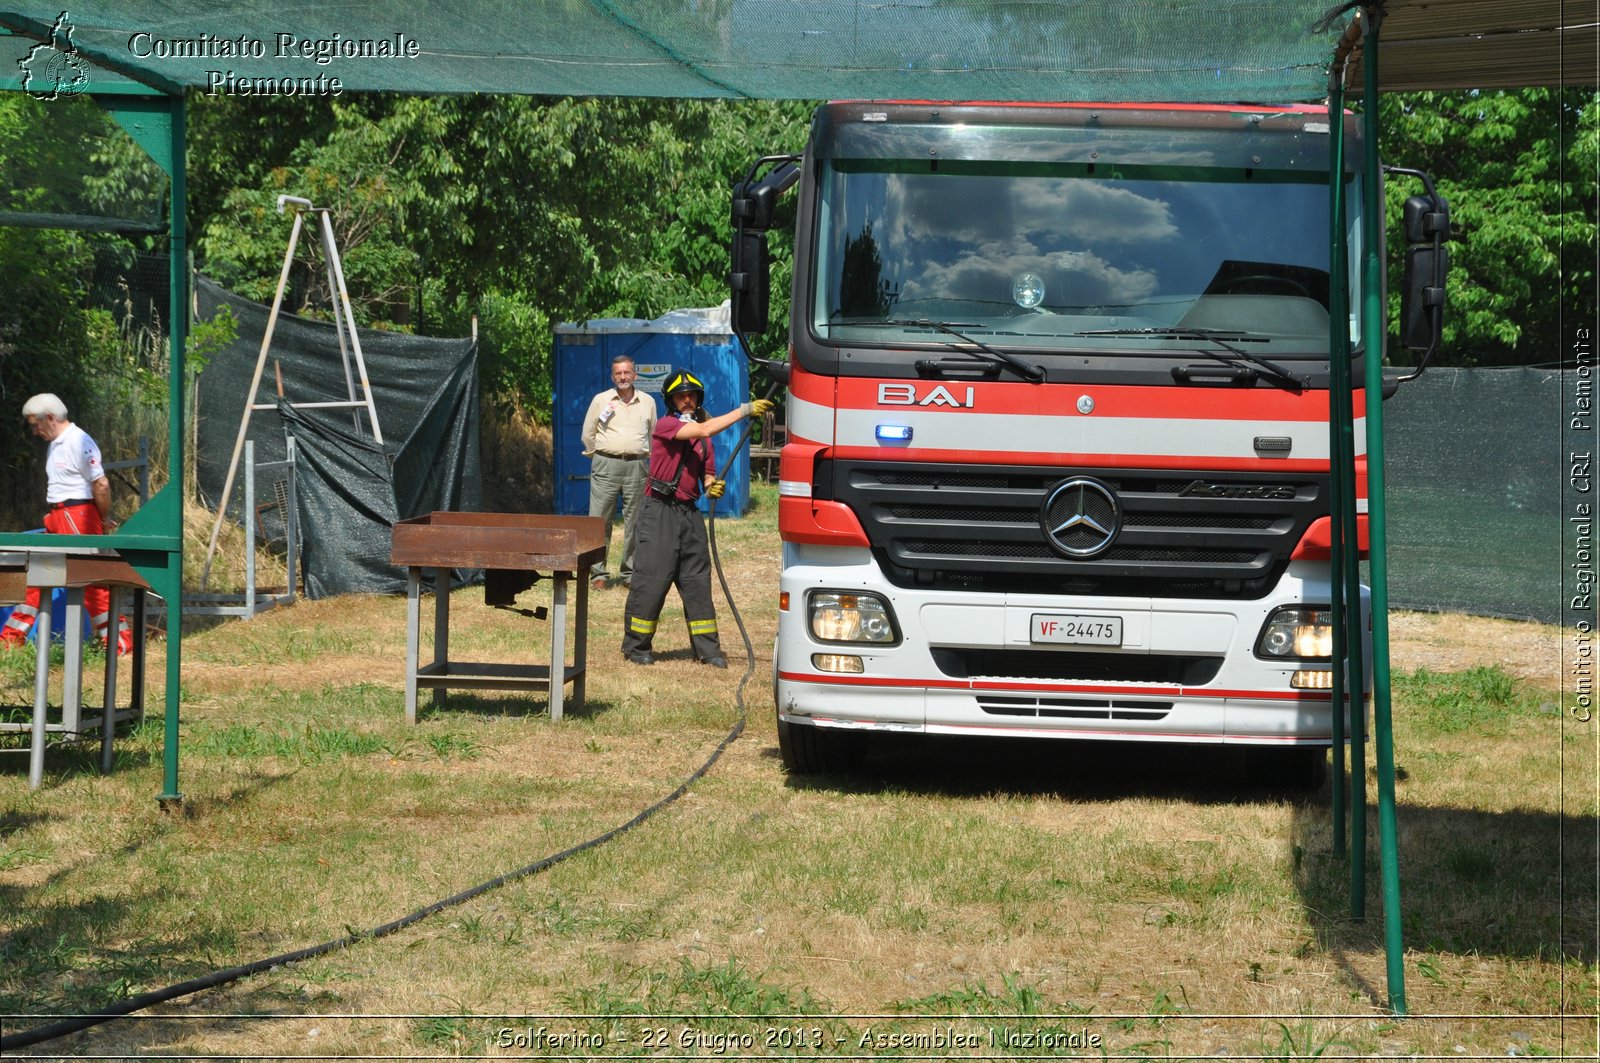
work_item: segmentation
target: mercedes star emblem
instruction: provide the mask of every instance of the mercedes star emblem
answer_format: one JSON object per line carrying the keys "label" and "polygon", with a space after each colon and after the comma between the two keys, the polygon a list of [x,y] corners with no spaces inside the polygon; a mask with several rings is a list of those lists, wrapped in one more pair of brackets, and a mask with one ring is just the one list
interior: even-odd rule
{"label": "mercedes star emblem", "polygon": [[1094,558],[1108,549],[1120,531],[1122,517],[1120,503],[1111,488],[1097,480],[1087,477],[1072,477],[1057,484],[1047,492],[1040,513],[1040,527],[1053,550],[1066,557],[1079,560]]}

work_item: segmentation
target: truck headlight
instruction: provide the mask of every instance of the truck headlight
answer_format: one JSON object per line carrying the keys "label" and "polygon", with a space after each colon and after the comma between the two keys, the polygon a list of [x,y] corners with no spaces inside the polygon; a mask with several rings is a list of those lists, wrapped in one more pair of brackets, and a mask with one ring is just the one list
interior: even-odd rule
{"label": "truck headlight", "polygon": [[1271,614],[1263,627],[1255,647],[1255,656],[1267,660],[1326,660],[1332,657],[1333,615],[1331,608],[1312,606],[1289,606],[1278,608]]}
{"label": "truck headlight", "polygon": [[898,643],[899,639],[887,601],[875,594],[819,591],[811,594],[809,604],[811,632],[817,640],[827,642],[871,643],[885,645]]}

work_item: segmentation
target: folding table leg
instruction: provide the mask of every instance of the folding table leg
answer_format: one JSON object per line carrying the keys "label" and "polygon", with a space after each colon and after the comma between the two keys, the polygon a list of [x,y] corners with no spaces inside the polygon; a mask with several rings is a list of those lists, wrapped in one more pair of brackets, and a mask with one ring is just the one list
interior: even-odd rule
{"label": "folding table leg", "polygon": [[410,567],[408,571],[407,594],[407,631],[405,705],[407,722],[412,725],[416,723],[420,630],[420,568]]}
{"label": "folding table leg", "polygon": [[586,691],[586,666],[589,582],[587,569],[583,569],[579,573],[576,583],[577,598],[574,625],[574,658],[576,675],[574,681],[573,698],[575,707],[581,711],[585,701]]}
{"label": "folding table leg", "polygon": [[[450,595],[453,570],[446,568],[434,568],[435,611],[434,626],[434,663],[448,673]],[[431,704],[436,709],[444,706],[446,697],[445,688],[433,687],[431,693]]]}
{"label": "folding table leg", "polygon": [[565,634],[568,573],[558,571],[553,574],[553,606],[551,616],[551,650],[549,674],[549,711],[552,722],[562,719],[565,682]]}
{"label": "folding table leg", "polygon": [[84,587],[69,587],[66,591],[66,603],[63,633],[65,649],[65,658],[63,680],[63,726],[66,732],[75,736],[81,731],[83,643],[82,639]]}
{"label": "folding table leg", "polygon": [[45,607],[40,609],[33,629],[36,642],[36,662],[34,708],[31,737],[29,783],[30,789],[37,789],[42,785],[48,708],[48,689],[50,670],[51,611],[48,607],[48,588],[42,588]]}
{"label": "folding table leg", "polygon": [[121,588],[111,585],[109,603],[109,628],[111,634],[106,647],[105,682],[101,728],[101,760],[100,767],[102,774],[110,773],[113,763],[113,743],[116,717],[117,692],[118,654],[121,596]]}

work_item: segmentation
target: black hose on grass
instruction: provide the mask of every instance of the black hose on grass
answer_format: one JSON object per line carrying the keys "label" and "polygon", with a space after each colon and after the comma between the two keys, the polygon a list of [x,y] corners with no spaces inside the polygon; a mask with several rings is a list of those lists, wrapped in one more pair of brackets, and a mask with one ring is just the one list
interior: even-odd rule
{"label": "black hose on grass", "polygon": [[[339,939],[222,970],[161,989],[135,995],[100,1013],[78,1015],[0,1038],[0,1053],[27,1047],[63,1037],[123,1017],[152,1006],[226,984],[291,963],[319,957],[366,940],[387,936],[506,884],[543,871],[571,857],[609,841],[639,825],[675,801],[703,777],[745,728],[748,713],[743,691],[755,669],[755,656],[751,639],[731,593],[720,560],[715,537],[715,499],[711,499],[708,537],[711,555],[727,604],[742,638],[748,663],[736,689],[737,722],[706,760],[674,790],[622,824],[577,845],[433,903],[365,932],[352,932]],[[749,438],[748,427],[734,454]]]}

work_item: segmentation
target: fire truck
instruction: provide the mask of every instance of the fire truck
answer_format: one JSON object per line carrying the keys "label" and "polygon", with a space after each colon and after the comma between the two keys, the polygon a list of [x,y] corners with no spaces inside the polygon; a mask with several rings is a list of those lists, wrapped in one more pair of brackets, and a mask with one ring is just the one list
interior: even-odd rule
{"label": "fire truck", "polygon": [[[804,155],[765,158],[736,189],[732,284],[736,324],[756,332],[767,322],[767,234],[777,196],[797,184],[786,438],[780,457],[779,524],[783,546],[774,683],[779,744],[790,772],[836,772],[856,767],[873,733],[1233,744],[1311,785],[1320,778],[1332,738],[1330,566],[1330,306],[1361,307],[1362,143],[1355,119],[1347,120],[1343,179],[1348,189],[1349,303],[1330,300],[1330,123],[1323,107],[841,102],[817,110]],[[1384,345],[1348,313],[1355,381]],[[1364,391],[1354,394],[1358,511],[1365,514]]]}

